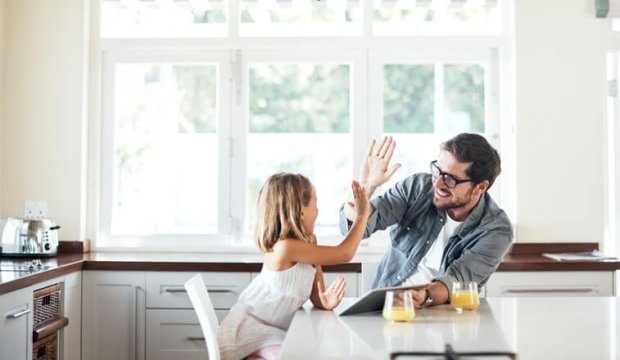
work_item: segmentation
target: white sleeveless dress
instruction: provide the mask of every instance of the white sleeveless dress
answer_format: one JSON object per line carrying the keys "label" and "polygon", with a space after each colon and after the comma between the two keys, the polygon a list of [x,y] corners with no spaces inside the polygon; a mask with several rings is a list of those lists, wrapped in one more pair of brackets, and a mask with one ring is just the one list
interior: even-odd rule
{"label": "white sleeveless dress", "polygon": [[290,268],[282,271],[272,271],[263,266],[262,271],[241,294],[237,302],[220,325],[218,339],[222,360],[239,360],[266,346],[280,344],[282,343],[295,313],[310,297],[316,271],[313,265],[298,263]]}

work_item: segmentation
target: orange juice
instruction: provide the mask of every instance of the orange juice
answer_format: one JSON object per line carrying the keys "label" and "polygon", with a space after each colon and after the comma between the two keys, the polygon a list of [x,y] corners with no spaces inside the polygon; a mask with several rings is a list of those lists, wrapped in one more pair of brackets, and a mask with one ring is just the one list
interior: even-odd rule
{"label": "orange juice", "polygon": [[412,308],[397,307],[393,307],[390,309],[384,309],[383,313],[383,317],[388,320],[399,322],[404,322],[409,321],[413,319],[415,315],[415,310]]}
{"label": "orange juice", "polygon": [[460,309],[473,310],[478,307],[479,303],[479,297],[477,291],[454,291],[451,296],[451,306],[456,309]]}

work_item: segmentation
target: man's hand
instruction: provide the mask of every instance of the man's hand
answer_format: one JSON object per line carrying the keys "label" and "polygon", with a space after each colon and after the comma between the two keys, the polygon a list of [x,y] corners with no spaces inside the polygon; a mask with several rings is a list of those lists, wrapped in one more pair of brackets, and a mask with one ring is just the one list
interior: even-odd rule
{"label": "man's hand", "polygon": [[333,281],[326,290],[322,281],[317,281],[319,296],[321,303],[322,307],[327,310],[331,310],[338,306],[344,296],[346,283],[344,278],[340,276]]}
{"label": "man's hand", "polygon": [[[370,199],[376,188],[388,181],[395,172],[401,167],[400,162],[389,166],[396,144],[392,137],[384,137],[379,146],[375,148],[375,139],[371,140],[365,156],[360,167],[359,182],[365,189],[366,196]],[[357,215],[357,211],[355,205],[354,196],[350,195],[347,201],[345,202],[344,213],[347,219],[354,221]]]}
{"label": "man's hand", "polygon": [[425,301],[426,297],[426,289],[422,288],[424,289],[416,290],[410,290],[415,308],[421,308]]}
{"label": "man's hand", "polygon": [[431,292],[432,301],[433,300],[431,305],[439,305],[448,302],[449,298],[449,293],[447,287],[442,282],[438,281],[434,281],[434,282],[427,284],[426,287],[418,290],[410,290],[414,304],[415,308],[420,308],[423,306],[426,299],[426,288]]}
{"label": "man's hand", "polygon": [[390,166],[390,162],[396,145],[396,143],[391,136],[385,136],[379,145],[375,149],[376,139],[371,140],[365,156],[360,167],[359,182],[366,187],[367,194],[370,197],[376,188],[388,181],[395,172],[400,168],[401,164],[397,163]]}

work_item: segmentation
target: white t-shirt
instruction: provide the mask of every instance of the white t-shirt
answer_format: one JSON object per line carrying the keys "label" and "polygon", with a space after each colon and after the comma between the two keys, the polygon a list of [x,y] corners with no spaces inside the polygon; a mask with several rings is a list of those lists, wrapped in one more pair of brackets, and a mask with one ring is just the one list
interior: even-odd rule
{"label": "white t-shirt", "polygon": [[409,278],[404,281],[402,285],[417,285],[427,283],[438,276],[441,263],[442,256],[449,239],[453,234],[456,227],[462,223],[453,220],[447,215],[447,220],[439,234],[438,237],[419,264],[416,270]]}

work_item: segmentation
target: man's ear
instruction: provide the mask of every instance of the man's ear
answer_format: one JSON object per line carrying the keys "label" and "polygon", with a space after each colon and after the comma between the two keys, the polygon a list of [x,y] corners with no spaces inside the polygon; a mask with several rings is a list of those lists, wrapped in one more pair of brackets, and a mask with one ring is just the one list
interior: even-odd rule
{"label": "man's ear", "polygon": [[475,185],[474,190],[476,194],[481,194],[487,191],[489,187],[490,183],[488,180],[483,180],[483,181]]}

